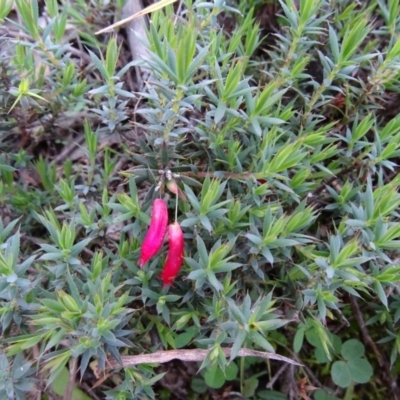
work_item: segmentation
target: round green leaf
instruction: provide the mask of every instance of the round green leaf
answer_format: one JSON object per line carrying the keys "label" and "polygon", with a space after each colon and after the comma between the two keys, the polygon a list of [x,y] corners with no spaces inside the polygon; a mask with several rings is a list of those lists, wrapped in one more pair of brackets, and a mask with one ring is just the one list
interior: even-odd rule
{"label": "round green leaf", "polygon": [[194,337],[198,332],[198,328],[194,326],[195,327],[190,327],[184,332],[176,336],[174,340],[175,342],[175,347],[179,349],[185,347]]}
{"label": "round green leaf", "polygon": [[348,360],[352,360],[353,359],[362,357],[364,355],[365,351],[364,345],[359,341],[355,339],[351,339],[343,343],[341,353],[344,358]]}
{"label": "round green leaf", "polygon": [[245,380],[243,390],[243,394],[244,398],[249,398],[253,396],[254,396],[255,393],[259,383],[258,379],[254,377],[252,377],[250,378]]}
{"label": "round green leaf", "polygon": [[332,390],[332,394],[329,393],[331,392],[328,388],[326,389],[317,389],[314,393],[314,400],[340,400],[339,398],[334,396]]}
{"label": "round green leaf", "polygon": [[343,361],[337,361],[332,364],[331,370],[331,374],[333,382],[340,387],[345,388],[349,386],[351,382],[352,379],[350,373],[347,363]]}
{"label": "round green leaf", "polygon": [[231,362],[230,364],[226,366],[225,371],[225,379],[229,381],[233,380],[237,377],[238,371],[238,367],[235,362]]}
{"label": "round green leaf", "polygon": [[200,394],[206,392],[208,388],[206,383],[203,379],[195,377],[191,380],[191,389],[195,392]]}
{"label": "round green leaf", "polygon": [[224,374],[217,364],[212,367],[207,369],[206,373],[205,371],[204,378],[206,383],[210,388],[217,389],[221,388],[224,384],[225,382],[225,378]]}
{"label": "round green leaf", "polygon": [[348,361],[348,368],[350,372],[352,380],[357,383],[368,383],[373,373],[373,369],[370,363],[365,359],[360,358],[358,359],[353,359]]}
{"label": "round green leaf", "polygon": [[321,347],[321,342],[317,334],[314,329],[308,329],[307,331],[306,329],[305,335],[307,342],[316,348]]}

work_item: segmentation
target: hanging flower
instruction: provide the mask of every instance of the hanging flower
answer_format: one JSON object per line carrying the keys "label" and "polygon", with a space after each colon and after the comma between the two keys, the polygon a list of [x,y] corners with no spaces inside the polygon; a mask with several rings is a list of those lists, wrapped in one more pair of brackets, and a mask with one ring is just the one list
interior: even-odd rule
{"label": "hanging flower", "polygon": [[166,204],[162,199],[156,199],[153,204],[151,219],[150,225],[145,237],[141,248],[141,252],[140,257],[138,261],[138,265],[142,268],[150,258],[154,256],[158,252],[162,245],[166,231],[168,222],[168,212]]}
{"label": "hanging flower", "polygon": [[184,246],[184,242],[183,233],[181,228],[177,221],[169,225],[168,229],[169,251],[164,267],[160,277],[162,279],[164,286],[171,285],[178,274],[183,262]]}

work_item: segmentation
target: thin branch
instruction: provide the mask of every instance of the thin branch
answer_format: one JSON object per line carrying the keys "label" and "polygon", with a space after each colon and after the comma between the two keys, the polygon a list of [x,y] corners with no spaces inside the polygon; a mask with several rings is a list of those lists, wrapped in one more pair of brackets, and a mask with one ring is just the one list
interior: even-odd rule
{"label": "thin branch", "polygon": [[101,34],[109,31],[115,28],[125,24],[135,19],[158,10],[170,4],[175,2],[177,0],[162,0],[145,8],[135,13],[135,14],[121,20],[107,27],[96,32],[95,31],[95,35]]}
{"label": "thin branch", "polygon": [[356,299],[354,296],[349,296],[350,301],[353,312],[358,325],[361,331],[363,337],[366,343],[370,346],[374,353],[377,358],[379,364],[382,368],[385,364],[385,362],[375,343],[369,334],[368,330],[365,325],[365,323],[363,319],[362,314]]}
{"label": "thin branch", "polygon": [[182,0],[180,0],[179,3],[176,13],[174,21],[174,26],[178,25],[177,24],[178,18],[179,20],[179,15],[181,12],[183,4]]}
{"label": "thin branch", "polygon": [[[211,350],[197,349],[182,349],[178,350],[159,351],[149,354],[143,354],[135,356],[122,356],[122,366],[127,367],[140,364],[157,363],[165,363],[175,359],[187,362],[195,362],[202,361],[206,358],[210,351]],[[244,348],[239,351],[238,356],[243,357],[249,356],[276,360],[288,363],[293,365],[302,366],[299,363],[286,357],[275,354]],[[108,359],[108,368],[111,369],[121,367],[117,360],[113,359]],[[222,348],[225,357],[230,357],[231,353],[231,348]]]}
{"label": "thin branch", "polygon": [[288,364],[283,364],[272,378],[271,378],[266,386],[267,389],[272,389],[273,387],[273,386],[282,373],[285,371],[288,366]]}
{"label": "thin branch", "polygon": [[74,390],[76,376],[78,359],[76,357],[72,357],[70,361],[70,366],[69,377],[67,385],[64,396],[64,400],[72,400],[73,388]]}
{"label": "thin branch", "polygon": [[318,187],[311,192],[313,196],[315,196],[321,193],[325,188],[327,186],[334,182],[337,178],[338,179],[343,176],[347,175],[351,172],[355,170],[357,171],[361,168],[361,164],[352,164],[352,165],[343,169],[333,176],[326,181],[322,182]]}
{"label": "thin branch", "polygon": [[[307,377],[307,378],[311,379],[313,385],[314,385],[318,387],[323,387],[324,385],[318,380],[317,376],[313,373],[312,369],[307,366],[308,365],[303,365],[302,369],[303,369],[305,374]],[[302,362],[301,361],[297,354],[295,357],[298,362]]]}
{"label": "thin branch", "polygon": [[[26,40],[31,40],[32,38],[31,36],[23,32],[14,30],[10,26],[0,26],[0,35],[17,40],[25,39]],[[83,51],[75,48],[71,45],[67,43],[71,41],[69,39],[62,42],[65,47],[66,52],[69,52],[85,61],[89,65],[92,61],[89,55]],[[75,37],[70,39],[76,39]]]}

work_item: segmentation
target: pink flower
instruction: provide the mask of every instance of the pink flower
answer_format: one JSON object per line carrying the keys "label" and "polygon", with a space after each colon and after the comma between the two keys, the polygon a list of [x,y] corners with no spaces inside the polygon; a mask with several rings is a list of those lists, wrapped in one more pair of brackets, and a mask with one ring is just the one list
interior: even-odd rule
{"label": "pink flower", "polygon": [[146,263],[151,258],[158,252],[162,245],[166,231],[168,222],[168,212],[167,207],[165,203],[162,199],[156,199],[153,204],[151,219],[150,225],[145,237],[141,248],[141,252],[140,257],[138,261],[138,265],[142,268]]}
{"label": "pink flower", "polygon": [[169,250],[167,258],[162,272],[160,278],[162,279],[164,286],[171,285],[178,274],[181,267],[183,263],[184,247],[184,239],[182,230],[178,222],[173,222],[175,223],[169,225],[168,230]]}

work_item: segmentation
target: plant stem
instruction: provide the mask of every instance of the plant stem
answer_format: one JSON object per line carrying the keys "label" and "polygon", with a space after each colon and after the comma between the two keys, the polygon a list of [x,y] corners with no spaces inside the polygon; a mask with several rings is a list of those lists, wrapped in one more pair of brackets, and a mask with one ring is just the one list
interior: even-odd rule
{"label": "plant stem", "polygon": [[70,359],[70,366],[69,377],[67,385],[64,396],[64,400],[72,400],[73,390],[75,385],[75,381],[77,366],[77,362],[78,358],[74,357]]}
{"label": "plant stem", "polygon": [[[301,121],[302,125],[305,125],[310,114],[315,104],[326,89],[328,85],[327,83],[322,83],[314,93],[307,105],[306,103],[305,109],[306,109]],[[340,66],[336,66],[331,72],[327,78],[328,79],[324,79],[324,82],[329,82],[329,85],[330,85],[340,69]]]}
{"label": "plant stem", "polygon": [[178,216],[177,218],[178,212],[178,196],[176,193],[175,200],[176,198],[175,207],[175,222],[177,222]]}

